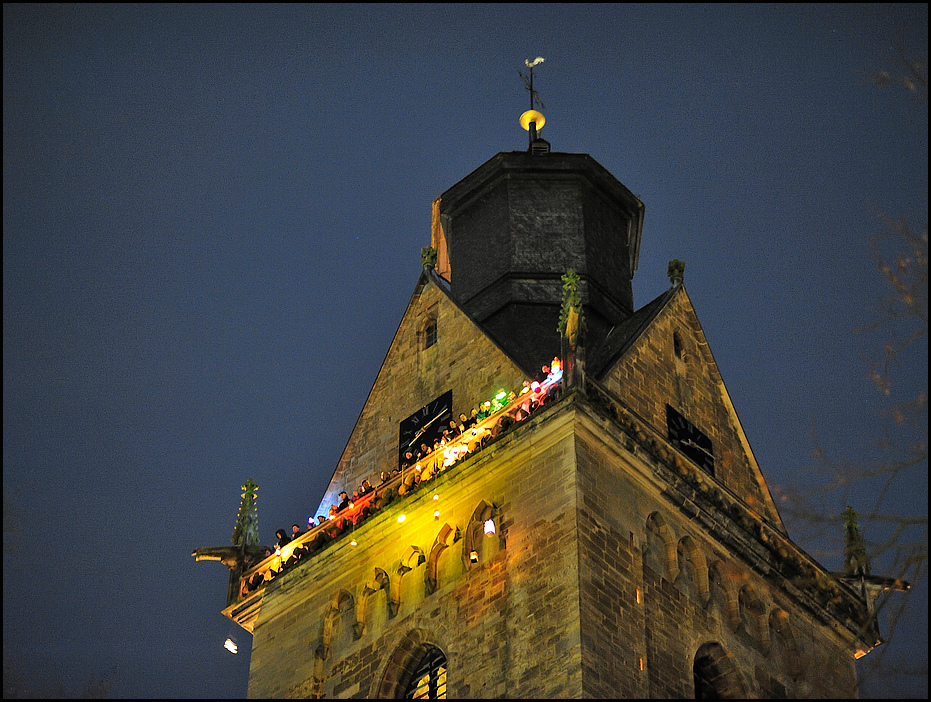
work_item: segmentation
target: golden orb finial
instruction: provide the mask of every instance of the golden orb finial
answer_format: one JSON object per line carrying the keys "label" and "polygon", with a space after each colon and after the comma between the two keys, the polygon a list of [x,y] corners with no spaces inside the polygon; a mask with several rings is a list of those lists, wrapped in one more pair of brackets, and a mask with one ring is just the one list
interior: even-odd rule
{"label": "golden orb finial", "polygon": [[545,118],[543,114],[536,110],[531,109],[522,114],[519,119],[521,125],[526,131],[530,131],[531,125],[534,122],[537,130],[541,129],[545,122]]}

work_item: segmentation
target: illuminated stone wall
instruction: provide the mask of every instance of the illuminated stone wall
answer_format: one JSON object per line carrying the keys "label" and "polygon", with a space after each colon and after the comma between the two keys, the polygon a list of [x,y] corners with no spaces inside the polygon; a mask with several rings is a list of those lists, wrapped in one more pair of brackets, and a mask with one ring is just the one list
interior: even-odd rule
{"label": "illuminated stone wall", "polygon": [[[561,297],[560,277],[570,266],[582,274],[591,345],[605,356],[624,350],[612,367],[415,491],[389,504],[333,543],[273,579],[245,605],[255,618],[249,697],[396,698],[425,645],[437,646],[447,658],[449,698],[694,698],[696,674],[721,697],[846,697],[856,692],[852,651],[869,649],[856,632],[866,613],[862,601],[790,544],[683,286],[633,318],[630,280],[643,217],[642,203],[587,155],[553,154],[538,158],[516,153],[496,156],[443,194],[439,206],[450,257],[450,291],[426,273],[407,309],[317,513],[325,513],[339,493],[398,465],[398,423],[435,398],[452,389],[454,416],[503,391],[514,391],[558,349],[555,321]],[[714,479],[668,441],[667,403],[705,433],[714,445]],[[480,515],[493,509],[497,527],[494,537],[482,536]],[[428,320],[436,320],[437,343],[427,349],[423,342]]]}
{"label": "illuminated stone wall", "polygon": [[[346,538],[276,579],[267,588],[254,633],[249,692],[250,698],[319,695],[326,697],[376,697],[403,661],[405,641],[435,643],[449,659],[448,697],[579,697],[582,691],[576,520],[575,454],[570,405],[564,404],[527,421],[492,445],[365,521],[352,535],[359,545],[351,548]],[[495,506],[496,536],[474,535],[473,513],[483,502]],[[478,550],[479,563],[470,564],[467,551]]]}
{"label": "illuminated stone wall", "polygon": [[[447,657],[449,698],[693,698],[695,668],[707,657],[715,684],[740,697],[845,697],[856,692],[850,630],[819,603],[810,578],[794,580],[784,573],[784,564],[735,518],[689,488],[671,467],[651,453],[649,436],[635,439],[586,396],[574,392],[408,496],[395,501],[323,551],[274,579],[267,587],[254,632],[249,697],[393,697],[420,645],[437,645]],[[482,508],[493,506],[497,532],[492,538],[480,533]],[[470,550],[477,550],[478,563],[469,563]]]}
{"label": "illuminated stone wall", "polygon": [[[418,409],[448,390],[453,389],[453,414],[466,413],[501,390],[518,391],[526,376],[448,297],[434,282],[428,282],[419,294],[415,294],[404,316],[316,514],[326,515],[330,505],[338,502],[339,491],[345,490],[351,495],[364,478],[376,485],[381,471],[390,471],[398,467],[399,423]],[[423,327],[430,316],[437,318],[437,341],[432,347],[423,348]]]}

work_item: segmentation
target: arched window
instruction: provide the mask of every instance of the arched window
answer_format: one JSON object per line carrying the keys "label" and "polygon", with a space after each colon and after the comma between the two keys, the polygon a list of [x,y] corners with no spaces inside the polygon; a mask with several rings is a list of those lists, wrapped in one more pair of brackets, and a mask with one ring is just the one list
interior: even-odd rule
{"label": "arched window", "polygon": [[708,577],[708,572],[702,552],[696,541],[690,536],[686,535],[680,539],[677,548],[677,559],[680,572],[675,582],[680,586],[689,597],[696,601],[703,607],[707,604],[710,596]]}
{"label": "arched window", "polygon": [[738,581],[739,577],[733,567],[722,561],[715,561],[708,569],[708,574],[710,601],[710,609],[732,632],[737,630],[741,622],[739,608],[739,597],[734,583]]}
{"label": "arched window", "polygon": [[428,646],[420,661],[416,667],[403,695],[403,699],[446,699],[446,691],[447,659],[440,649],[433,646]]}
{"label": "arched window", "polygon": [[804,672],[805,664],[796,641],[788,613],[780,609],[774,609],[769,616],[770,638],[773,643],[778,655],[781,656],[786,668],[793,680],[798,680]]}
{"label": "arched window", "polygon": [[675,535],[658,512],[654,512],[649,515],[646,521],[646,547],[644,555],[644,565],[654,571],[657,575],[673,582],[678,574],[678,570]]}
{"label": "arched window", "polygon": [[487,537],[495,533],[495,526],[493,518],[495,514],[494,506],[483,500],[476,508],[465,530],[463,545],[463,563],[467,569],[477,566],[489,559],[496,553],[494,540]]}
{"label": "arched window", "polygon": [[696,653],[693,665],[693,676],[695,699],[703,700],[714,699],[747,699],[747,694],[736,665],[721,645],[716,643],[707,643],[700,647]]}
{"label": "arched window", "polygon": [[748,584],[743,586],[739,592],[738,600],[741,620],[748,635],[758,644],[768,646],[769,637],[766,625],[766,609],[756,589],[753,585]]}
{"label": "arched window", "polygon": [[439,699],[447,697],[447,659],[433,633],[423,629],[411,629],[399,642],[385,661],[379,684],[370,690],[369,697],[375,699]]}

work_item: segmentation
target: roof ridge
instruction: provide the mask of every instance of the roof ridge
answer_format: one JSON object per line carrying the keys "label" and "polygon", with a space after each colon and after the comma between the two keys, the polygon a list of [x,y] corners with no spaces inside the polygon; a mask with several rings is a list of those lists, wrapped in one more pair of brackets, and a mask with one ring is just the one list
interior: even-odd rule
{"label": "roof ridge", "polygon": [[590,360],[589,372],[594,376],[600,378],[616,359],[629,349],[634,342],[648,327],[677,291],[685,286],[677,285],[671,287],[636,311],[619,325],[615,326],[595,349]]}

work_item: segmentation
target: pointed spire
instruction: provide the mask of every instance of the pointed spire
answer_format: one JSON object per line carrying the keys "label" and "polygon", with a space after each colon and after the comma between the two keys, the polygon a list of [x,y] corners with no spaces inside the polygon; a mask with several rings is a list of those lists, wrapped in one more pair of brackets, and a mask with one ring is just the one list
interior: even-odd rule
{"label": "pointed spire", "polygon": [[563,282],[563,291],[562,306],[557,331],[567,339],[572,349],[576,348],[579,336],[586,326],[582,310],[582,301],[580,287],[580,277],[571,267],[561,278]]}
{"label": "pointed spire", "polygon": [[571,267],[561,278],[563,282],[563,296],[557,332],[561,335],[561,353],[563,360],[563,379],[564,387],[575,387],[583,384],[584,370],[584,352],[583,339],[586,326],[583,310],[580,276]]}
{"label": "pointed spire", "polygon": [[684,284],[684,273],[685,263],[678,259],[674,259],[669,262],[667,272],[672,287]]}
{"label": "pointed spire", "polygon": [[236,546],[253,546],[259,544],[258,522],[256,501],[257,497],[256,492],[258,487],[251,478],[241,486],[242,498],[236,522],[231,540]]}
{"label": "pointed spire", "polygon": [[421,248],[421,264],[424,269],[431,270],[435,268],[438,256],[436,248],[430,246]]}
{"label": "pointed spire", "polygon": [[845,521],[845,573],[850,576],[861,575],[870,575],[871,567],[857,520],[857,514],[849,505],[842,514]]}

